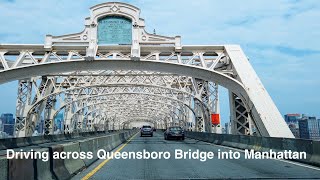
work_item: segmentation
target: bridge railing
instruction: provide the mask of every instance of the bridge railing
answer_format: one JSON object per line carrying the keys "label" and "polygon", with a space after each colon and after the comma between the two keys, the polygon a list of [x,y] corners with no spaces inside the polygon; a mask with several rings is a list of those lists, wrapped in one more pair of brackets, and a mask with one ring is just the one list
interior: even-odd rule
{"label": "bridge railing", "polygon": [[219,145],[231,147],[240,149],[245,150],[245,149],[252,150],[260,152],[263,152],[272,150],[276,152],[282,152],[286,150],[289,151],[289,150],[299,152],[306,152],[306,159],[294,159],[296,161],[307,164],[315,165],[320,167],[320,141],[309,140],[305,139],[284,138],[272,137],[265,137],[253,136],[241,135],[221,134],[194,132],[187,131],[186,134],[187,137],[207,142],[213,143]]}

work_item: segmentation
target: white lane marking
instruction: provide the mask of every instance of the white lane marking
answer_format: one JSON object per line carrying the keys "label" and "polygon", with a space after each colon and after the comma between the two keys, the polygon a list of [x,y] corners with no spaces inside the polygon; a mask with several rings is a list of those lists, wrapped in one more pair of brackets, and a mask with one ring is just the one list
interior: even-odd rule
{"label": "white lane marking", "polygon": [[[303,167],[308,168],[315,170],[316,170],[320,171],[320,168],[313,166],[305,164],[300,163],[287,160],[277,159],[273,159],[271,160],[276,160],[284,162],[291,164],[292,164]],[[225,148],[234,150],[242,152],[246,152],[244,150],[231,147],[219,145],[212,143],[205,142],[205,143],[210,145],[217,146]]]}

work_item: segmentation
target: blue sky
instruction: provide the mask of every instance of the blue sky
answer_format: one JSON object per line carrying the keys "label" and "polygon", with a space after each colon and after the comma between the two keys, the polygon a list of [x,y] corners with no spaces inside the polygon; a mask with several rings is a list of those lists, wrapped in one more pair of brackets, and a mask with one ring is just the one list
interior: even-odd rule
{"label": "blue sky", "polygon": [[[154,28],[159,35],[182,35],[182,44],[204,44],[240,44],[249,58],[251,63],[282,114],[291,113],[304,113],[320,117],[320,99],[317,93],[320,89],[319,69],[320,65],[320,1],[316,0],[262,0],[258,1],[254,0],[226,0],[222,1],[214,0],[195,0],[191,1],[181,0],[174,1],[168,0],[148,1],[122,1],[133,4],[141,9],[141,15],[146,21],[147,31],[152,32]],[[77,2],[68,0],[35,0],[31,1],[19,0],[1,0],[0,5],[0,43],[43,43],[45,34],[59,35],[83,31],[84,18],[89,16],[89,7],[106,1],[94,0],[77,0]],[[16,86],[18,82],[12,82],[0,86],[0,112],[14,112],[17,92]],[[221,102],[223,122],[228,118],[228,114],[226,94],[222,93]]]}

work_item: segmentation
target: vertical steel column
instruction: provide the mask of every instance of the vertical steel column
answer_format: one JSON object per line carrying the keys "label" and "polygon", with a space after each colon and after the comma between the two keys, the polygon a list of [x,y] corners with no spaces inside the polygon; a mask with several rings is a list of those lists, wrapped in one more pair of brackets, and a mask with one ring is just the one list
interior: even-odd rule
{"label": "vertical steel column", "polygon": [[72,104],[68,105],[67,105],[65,109],[64,116],[64,133],[67,134],[71,133],[73,132],[72,119],[71,120],[72,114],[72,107],[71,109]]}
{"label": "vertical steel column", "polygon": [[83,112],[84,114],[83,109],[81,109],[76,115],[76,124],[77,124],[76,128],[77,132],[82,132],[83,124],[83,116],[84,118]]}
{"label": "vertical steel column", "polygon": [[32,84],[31,79],[27,79],[23,80],[19,80],[18,83],[18,94],[16,106],[16,117],[15,128],[15,132],[14,136],[17,137],[22,137],[31,136],[33,132],[30,131],[30,122],[27,118],[27,113],[30,107],[31,102],[32,90]]}
{"label": "vertical steel column", "polygon": [[195,130],[195,131],[200,132],[205,132],[205,127],[204,116],[201,106],[202,106],[200,102],[196,99],[194,99],[194,110],[196,115]]}
{"label": "vertical steel column", "polygon": [[231,132],[232,134],[241,135],[252,135],[252,129],[251,131],[252,121],[241,99],[238,97],[233,93],[229,91],[230,110],[231,120]]}
{"label": "vertical steel column", "polygon": [[47,100],[45,109],[44,114],[44,135],[47,135],[54,134],[54,122],[55,124],[53,117],[54,113],[54,109],[56,102],[56,97],[54,96],[50,96]]}
{"label": "vertical steel column", "polygon": [[86,116],[86,130],[89,131],[94,131],[93,124],[93,120],[94,118],[92,113],[90,113],[90,114]]}
{"label": "vertical steel column", "polygon": [[[220,108],[218,88],[218,84],[211,82],[209,82],[209,93],[210,91],[209,98],[209,102],[210,114],[219,114],[219,118],[220,118]],[[213,133],[222,133],[221,120],[222,119],[219,119],[220,123],[221,124],[212,124],[211,120],[210,122],[212,128],[211,131]]]}

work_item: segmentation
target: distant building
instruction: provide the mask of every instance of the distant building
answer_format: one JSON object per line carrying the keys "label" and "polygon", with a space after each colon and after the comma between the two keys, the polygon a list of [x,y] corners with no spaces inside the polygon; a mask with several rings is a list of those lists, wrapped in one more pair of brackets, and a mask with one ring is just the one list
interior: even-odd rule
{"label": "distant building", "polygon": [[7,133],[9,136],[13,136],[14,134],[14,129],[15,119],[13,118],[13,114],[9,113],[3,113],[0,118],[2,122],[3,130],[3,132]]}
{"label": "distant building", "polygon": [[14,121],[13,114],[9,113],[5,113],[1,114],[0,118],[3,124],[14,124]]}
{"label": "distant building", "polygon": [[320,140],[320,135],[319,120],[316,119],[316,117],[309,117],[305,116],[300,120],[299,121],[299,128],[300,138],[306,139],[319,140]]}
{"label": "distant building", "polygon": [[37,130],[39,134],[43,134],[44,128],[44,121],[42,117],[41,118],[39,122],[36,127],[36,131]]}
{"label": "distant building", "polygon": [[298,122],[301,118],[301,115],[299,114],[287,114],[283,117],[285,117],[285,120],[287,124],[296,124],[298,127]]}
{"label": "distant building", "polygon": [[3,132],[3,126],[1,118],[0,121],[0,132]]}
{"label": "distant building", "polygon": [[62,122],[61,124],[62,120],[61,119],[57,119],[55,122],[55,130],[61,129],[62,125],[61,126]]}
{"label": "distant building", "polygon": [[295,137],[296,138],[300,138],[300,136],[299,127],[292,123],[293,124],[288,124],[288,126],[291,131]]}
{"label": "distant building", "polygon": [[8,138],[9,137],[7,133],[0,131],[0,139]]}
{"label": "distant building", "polygon": [[222,134],[226,134],[225,128],[223,126],[221,129]]}
{"label": "distant building", "polygon": [[227,134],[231,134],[231,123],[225,123],[225,128],[223,129],[225,129],[224,133]]}
{"label": "distant building", "polygon": [[10,136],[13,136],[14,134],[14,124],[4,124],[3,127],[4,131],[2,131],[6,133]]}
{"label": "distant building", "polygon": [[299,127],[299,120],[301,119],[301,115],[299,114],[287,114],[284,116],[285,120],[285,121],[293,134],[296,138],[300,138]]}
{"label": "distant building", "polygon": [[64,117],[62,113],[60,113],[56,116],[55,121],[55,126],[54,130],[58,130],[59,128],[61,130],[63,125],[63,121]]}

